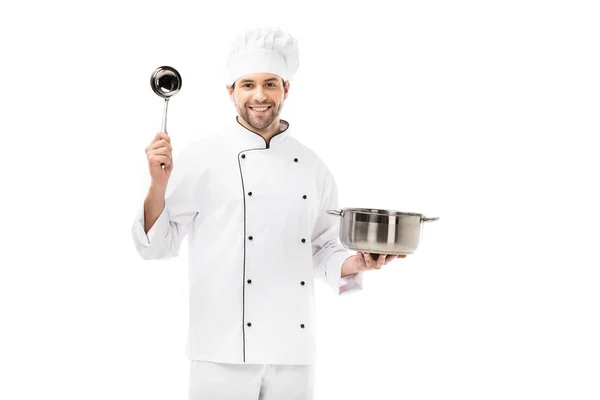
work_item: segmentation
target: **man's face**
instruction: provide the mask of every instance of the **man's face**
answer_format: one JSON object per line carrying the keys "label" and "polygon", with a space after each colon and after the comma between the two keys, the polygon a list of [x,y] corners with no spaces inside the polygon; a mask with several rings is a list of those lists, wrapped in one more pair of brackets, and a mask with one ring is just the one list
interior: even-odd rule
{"label": "man's face", "polygon": [[258,130],[262,130],[268,127],[279,117],[284,101],[287,97],[289,86],[289,81],[283,85],[281,77],[277,75],[268,73],[257,73],[244,76],[235,81],[235,89],[228,85],[228,89],[230,96],[234,102],[238,114],[251,126]]}

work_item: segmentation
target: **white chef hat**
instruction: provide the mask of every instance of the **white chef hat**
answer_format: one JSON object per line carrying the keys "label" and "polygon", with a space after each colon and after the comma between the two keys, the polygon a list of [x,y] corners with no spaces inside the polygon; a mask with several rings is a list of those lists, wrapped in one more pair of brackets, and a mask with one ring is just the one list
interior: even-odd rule
{"label": "white chef hat", "polygon": [[299,65],[298,48],[297,41],[290,35],[277,28],[257,28],[248,30],[243,34],[237,37],[227,58],[227,68],[229,72],[229,83],[231,84],[244,75],[255,73],[272,73],[280,76],[286,81],[291,79],[298,69]]}

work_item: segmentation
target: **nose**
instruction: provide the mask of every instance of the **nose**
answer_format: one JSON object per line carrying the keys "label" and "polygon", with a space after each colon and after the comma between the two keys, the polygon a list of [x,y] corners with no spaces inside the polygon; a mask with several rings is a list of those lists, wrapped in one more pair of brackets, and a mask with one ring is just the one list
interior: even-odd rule
{"label": "nose", "polygon": [[259,85],[255,91],[254,90],[253,96],[253,100],[257,102],[262,102],[267,99],[267,97],[264,92],[264,89],[260,86]]}

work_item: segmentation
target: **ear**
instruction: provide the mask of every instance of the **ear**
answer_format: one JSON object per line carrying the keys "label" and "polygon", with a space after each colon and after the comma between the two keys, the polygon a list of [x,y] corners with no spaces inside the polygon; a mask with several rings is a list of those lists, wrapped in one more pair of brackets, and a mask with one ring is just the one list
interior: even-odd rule
{"label": "ear", "polygon": [[226,88],[228,92],[229,96],[232,101],[234,100],[233,97],[234,90],[233,90],[231,85],[226,85]]}
{"label": "ear", "polygon": [[287,99],[289,89],[290,85],[290,81],[289,80],[285,82],[284,91],[284,99]]}

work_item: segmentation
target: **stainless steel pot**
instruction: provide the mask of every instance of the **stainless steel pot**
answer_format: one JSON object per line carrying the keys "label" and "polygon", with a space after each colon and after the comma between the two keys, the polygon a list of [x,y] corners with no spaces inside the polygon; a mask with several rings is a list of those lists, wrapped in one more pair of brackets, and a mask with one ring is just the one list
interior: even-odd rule
{"label": "stainless steel pot", "polygon": [[404,255],[412,254],[418,246],[421,236],[423,223],[440,219],[438,217],[426,218],[422,214],[401,212],[389,210],[358,208],[346,208],[341,210],[326,210],[327,213],[341,217],[339,233],[340,241],[347,249],[362,252],[369,252],[375,257],[381,254]]}

